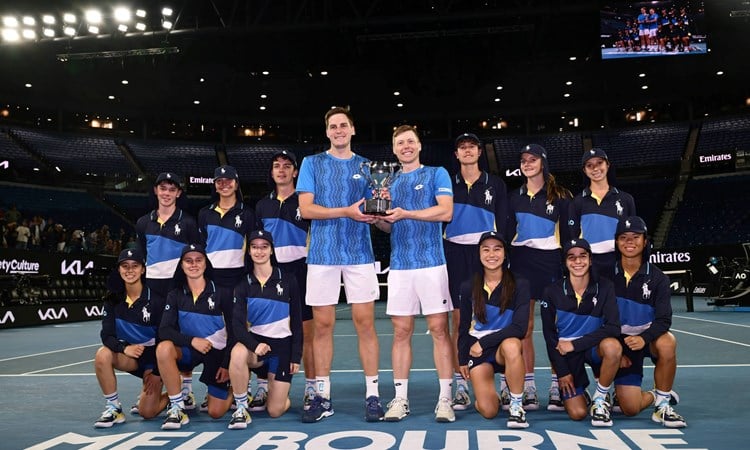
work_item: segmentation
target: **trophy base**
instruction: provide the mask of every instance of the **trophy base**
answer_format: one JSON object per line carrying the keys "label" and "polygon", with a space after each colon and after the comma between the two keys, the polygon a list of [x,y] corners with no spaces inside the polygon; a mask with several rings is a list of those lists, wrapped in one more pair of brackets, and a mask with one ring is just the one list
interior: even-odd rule
{"label": "trophy base", "polygon": [[387,215],[386,211],[390,209],[390,201],[382,198],[373,198],[365,201],[364,206],[363,213],[370,215],[383,216]]}

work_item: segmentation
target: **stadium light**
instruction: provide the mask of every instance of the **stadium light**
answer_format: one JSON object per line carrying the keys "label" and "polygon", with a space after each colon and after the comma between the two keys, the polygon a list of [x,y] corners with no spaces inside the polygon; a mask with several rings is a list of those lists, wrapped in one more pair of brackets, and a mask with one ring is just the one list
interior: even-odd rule
{"label": "stadium light", "polygon": [[2,30],[2,36],[4,41],[9,42],[16,42],[20,40],[20,35],[17,30],[8,28]]}
{"label": "stadium light", "polygon": [[52,15],[46,14],[48,15],[44,15],[42,19],[43,23],[49,25],[54,25],[56,22],[56,20],[54,16]]}
{"label": "stadium light", "polygon": [[145,18],[146,16],[146,11],[142,9],[137,9],[135,13],[136,16],[140,18]]}
{"label": "stadium light", "polygon": [[173,24],[172,22],[168,20],[164,20],[162,23],[162,26],[163,28],[168,30],[172,28]]}
{"label": "stadium light", "polygon": [[63,20],[65,23],[72,24],[77,22],[77,17],[72,13],[65,13],[63,16]]}
{"label": "stadium light", "polygon": [[170,16],[173,14],[173,10],[169,7],[164,7],[162,10],[162,15],[165,16],[169,17]]}
{"label": "stadium light", "polygon": [[17,28],[19,25],[18,19],[16,17],[12,16],[7,16],[3,17],[3,24],[5,27],[12,28]]}
{"label": "stadium light", "polygon": [[44,28],[43,31],[43,35],[46,37],[52,38],[55,37],[55,30],[50,28]]}
{"label": "stadium light", "polygon": [[146,30],[146,26],[145,23],[139,22],[137,22],[135,26],[136,29],[140,31],[144,31]]}
{"label": "stadium light", "polygon": [[75,36],[76,32],[75,28],[74,28],[70,26],[66,26],[63,31],[65,35],[70,36],[70,37]]}
{"label": "stadium light", "polygon": [[36,39],[36,35],[37,36],[35,31],[31,29],[24,29],[23,28],[22,33],[23,38],[28,40],[32,40]]}
{"label": "stadium light", "polygon": [[118,29],[119,31],[124,33],[127,32],[128,28],[129,27],[125,24],[122,23],[118,25]]}
{"label": "stadium light", "polygon": [[96,25],[101,23],[102,21],[102,15],[100,11],[95,9],[91,9],[86,11],[85,12],[85,18],[87,22],[87,23]]}
{"label": "stadium light", "polygon": [[88,31],[93,34],[98,34],[99,32],[99,27],[95,25],[89,25],[88,27]]}
{"label": "stadium light", "polygon": [[27,26],[32,26],[36,25],[36,21],[34,17],[30,16],[24,16],[22,19],[22,23]]}
{"label": "stadium light", "polygon": [[126,23],[131,21],[132,15],[131,10],[126,7],[115,7],[113,11],[113,15],[116,21],[120,23]]}

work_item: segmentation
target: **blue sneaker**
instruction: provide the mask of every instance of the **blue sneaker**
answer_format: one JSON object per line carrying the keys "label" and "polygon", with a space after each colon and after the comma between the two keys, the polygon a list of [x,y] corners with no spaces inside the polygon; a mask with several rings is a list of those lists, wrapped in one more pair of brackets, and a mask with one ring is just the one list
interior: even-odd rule
{"label": "blue sneaker", "polygon": [[309,409],[303,412],[302,418],[302,422],[307,423],[314,423],[326,417],[332,416],[334,413],[331,400],[324,398],[319,395],[316,395],[311,404]]}
{"label": "blue sneaker", "polygon": [[370,422],[375,422],[382,421],[385,413],[380,402],[379,397],[375,396],[371,396],[366,399],[365,421]]}

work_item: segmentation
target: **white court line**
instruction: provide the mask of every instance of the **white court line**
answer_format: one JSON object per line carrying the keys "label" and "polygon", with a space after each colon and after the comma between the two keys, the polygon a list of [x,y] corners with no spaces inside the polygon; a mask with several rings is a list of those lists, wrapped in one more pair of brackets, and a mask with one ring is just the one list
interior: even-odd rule
{"label": "white court line", "polygon": [[750,347],[750,344],[743,343],[724,339],[705,335],[672,328],[669,330],[676,332],[682,333],[694,336],[701,337],[708,339],[727,343],[734,344],[746,347]]}
{"label": "white court line", "polygon": [[35,371],[27,372],[26,372],[21,375],[31,375],[47,371],[54,370],[58,369],[72,366],[87,363],[93,363],[95,359],[91,359],[91,360],[82,361],[74,363],[47,368],[41,369]]}
{"label": "white court line", "polygon": [[1,359],[0,358],[0,362],[2,362],[19,359],[46,355],[56,353],[86,348],[100,346],[103,344],[99,343],[98,344],[94,344],[82,346],[60,349],[51,351],[19,356],[12,357]]}
{"label": "white court line", "polygon": [[[47,374],[32,372],[19,374],[0,374],[0,378],[13,378],[26,376],[39,377],[94,377],[96,373],[76,373],[54,374]],[[692,369],[719,368],[723,369],[728,368],[750,368],[750,363],[746,364],[698,364],[678,365],[678,369]],[[355,374],[364,372],[361,369],[342,369],[330,371],[333,373],[351,373]],[[435,368],[418,368],[416,369],[411,369],[411,372],[434,372]],[[550,370],[550,366],[535,367],[535,370]],[[390,373],[393,369],[380,369],[378,373]],[[652,369],[656,366],[650,365],[643,365],[647,369]],[[194,377],[199,375],[203,372],[197,371],[193,371]],[[117,374],[125,374],[118,371]]]}
{"label": "white court line", "polygon": [[674,317],[698,321],[713,323],[717,324],[734,326],[741,327],[750,328],[750,325],[732,323],[728,322],[719,321],[690,317],[675,315],[672,316]]}

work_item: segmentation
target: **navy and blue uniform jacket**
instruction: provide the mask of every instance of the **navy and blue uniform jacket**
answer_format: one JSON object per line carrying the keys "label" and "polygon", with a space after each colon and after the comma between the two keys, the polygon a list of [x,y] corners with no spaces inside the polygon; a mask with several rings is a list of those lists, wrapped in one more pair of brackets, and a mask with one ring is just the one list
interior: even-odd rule
{"label": "navy and blue uniform jacket", "polygon": [[583,294],[580,305],[576,299],[575,292],[567,277],[559,280],[546,288],[540,305],[544,336],[549,358],[558,376],[562,377],[570,374],[565,358],[555,349],[559,340],[567,340],[573,342],[574,352],[583,352],[596,346],[607,337],[617,338],[620,334],[620,324],[613,284],[606,278],[597,278],[592,275],[588,286]]}
{"label": "navy and blue uniform jacket", "polygon": [[[546,182],[542,189],[530,198],[526,185],[522,186],[510,194],[509,199],[507,229],[511,238],[511,246],[524,246],[541,250],[557,250],[561,248],[561,242],[568,241],[568,219],[570,200],[563,198],[554,200],[551,204],[547,200]],[[559,253],[554,256],[559,260]]]}
{"label": "navy and blue uniform jacket", "polygon": [[[230,306],[232,301],[222,298],[224,290],[217,290],[215,283],[207,279],[206,287],[194,302],[192,293],[186,285],[178,287],[169,292],[159,331],[159,339],[172,341],[176,346],[192,348],[191,344],[192,338],[196,337],[208,339],[212,344],[212,349],[223,350],[231,346],[233,342],[229,337],[224,314],[224,309]],[[226,350],[221,367],[228,368],[230,351]]]}
{"label": "navy and blue uniform jacket", "polygon": [[507,208],[507,189],[504,181],[495,175],[483,171],[479,177],[469,188],[459,172],[453,176],[453,219],[444,226],[444,238],[448,241],[458,244],[477,244],[482,233],[489,231],[497,231],[505,235],[505,231]]}
{"label": "navy and blue uniform jacket", "polygon": [[530,296],[528,282],[522,278],[516,278],[516,286],[512,301],[505,310],[501,312],[500,305],[500,294],[502,290],[502,284],[498,285],[488,297],[487,289],[483,290],[486,308],[486,324],[477,321],[473,311],[472,288],[472,280],[468,280],[462,283],[460,293],[460,316],[458,346],[458,353],[459,365],[467,365],[470,358],[469,352],[472,345],[478,340],[483,350],[491,349],[498,346],[504,339],[512,337],[523,339],[527,330],[530,311]]}
{"label": "navy and blue uniform jacket", "polygon": [[256,219],[254,211],[239,199],[233,207],[222,215],[216,210],[219,201],[213,202],[200,210],[198,216],[198,227],[201,238],[201,242],[205,244],[205,250],[213,268],[212,279],[221,286],[234,287],[246,271],[247,236],[256,228]]}
{"label": "navy and blue uniform jacket", "polygon": [[633,197],[629,194],[615,187],[610,187],[609,191],[601,200],[600,205],[592,195],[590,188],[585,188],[582,193],[576,196],[570,205],[569,216],[569,235],[570,239],[585,238],[591,245],[592,253],[599,254],[614,252],[615,248],[614,238],[618,222],[630,216],[636,215],[636,209]]}
{"label": "navy and blue uniform jacket", "polygon": [[295,192],[283,201],[278,200],[275,190],[266,196],[260,199],[256,205],[256,214],[259,224],[259,228],[271,232],[274,242],[274,251],[277,262],[286,263],[306,258],[307,254],[307,240],[311,221],[304,219],[301,215],[299,208],[298,193]]}
{"label": "navy and blue uniform jacket", "polygon": [[153,351],[158,339],[158,330],[164,307],[164,299],[155,292],[144,286],[140,297],[129,306],[125,300],[126,293],[111,294],[109,299],[105,301],[102,322],[102,328],[100,334],[103,345],[116,353],[122,353],[127,345],[142,345],[146,347],[151,347],[151,357],[155,356]]}
{"label": "navy and blue uniform jacket", "polygon": [[260,342],[268,344],[273,354],[281,350],[289,354],[291,363],[300,363],[302,354],[302,339],[301,300],[296,279],[291,273],[283,273],[278,267],[274,267],[271,277],[262,285],[251,272],[235,289],[233,320],[233,329],[236,340],[246,346],[250,351],[254,351]]}
{"label": "navy and blue uniform jacket", "polygon": [[626,335],[637,335],[643,338],[647,346],[653,341],[670,329],[672,320],[672,312],[670,294],[669,279],[661,270],[649,262],[644,262],[626,285],[625,275],[619,262],[615,269],[614,284],[621,325],[621,334]]}
{"label": "navy and blue uniform jacket", "polygon": [[194,218],[177,207],[173,214],[163,225],[158,222],[158,214],[156,210],[139,218],[135,227],[138,242],[146,257],[146,277],[148,285],[165,298],[172,287],[172,279],[179,262],[182,250],[187,243],[200,242],[197,224]]}

